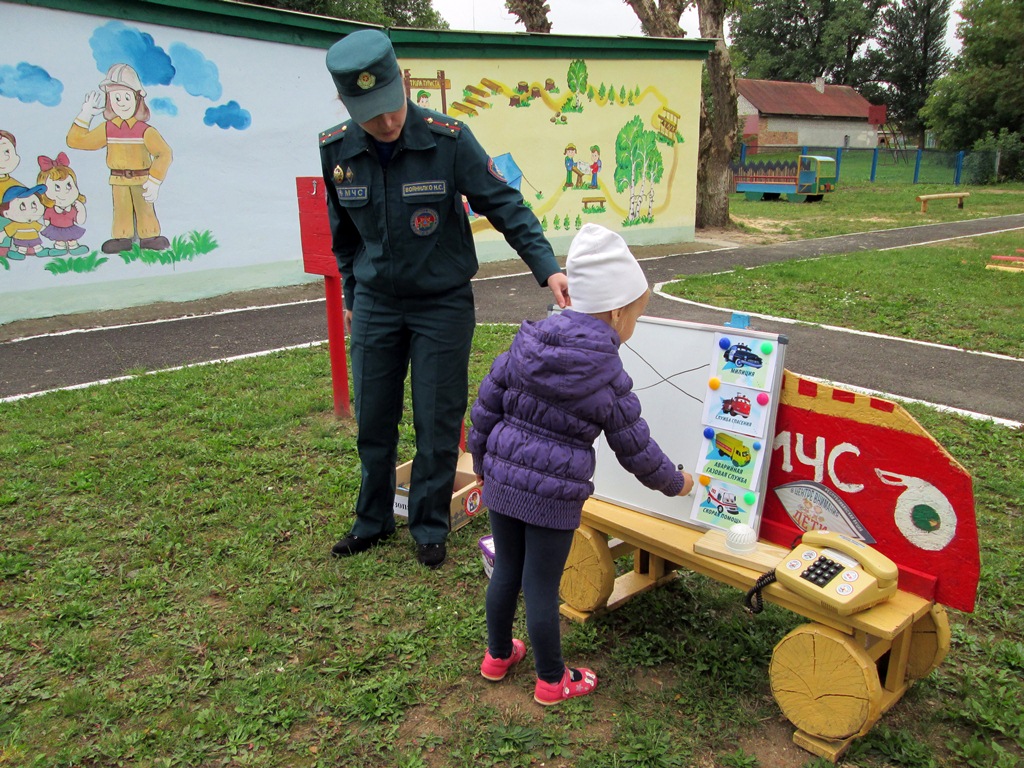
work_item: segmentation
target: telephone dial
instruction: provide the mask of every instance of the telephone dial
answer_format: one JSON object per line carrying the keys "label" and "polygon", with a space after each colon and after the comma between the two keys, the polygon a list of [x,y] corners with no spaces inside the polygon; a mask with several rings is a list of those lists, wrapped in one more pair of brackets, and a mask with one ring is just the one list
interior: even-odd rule
{"label": "telephone dial", "polygon": [[897,590],[898,567],[890,559],[866,544],[839,533],[816,530],[804,532],[800,543],[780,561],[774,570],[761,578],[747,594],[746,606],[753,613],[759,613],[762,608],[760,591],[773,581],[839,615],[846,616],[873,606],[890,598]]}

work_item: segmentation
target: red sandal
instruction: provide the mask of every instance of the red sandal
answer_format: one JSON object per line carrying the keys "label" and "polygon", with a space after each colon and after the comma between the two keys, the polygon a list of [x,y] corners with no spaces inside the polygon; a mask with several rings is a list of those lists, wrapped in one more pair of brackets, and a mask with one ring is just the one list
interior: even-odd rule
{"label": "red sandal", "polygon": [[593,671],[585,668],[573,669],[566,667],[561,681],[557,683],[549,683],[540,679],[536,682],[534,699],[540,704],[546,706],[553,705],[570,698],[586,695],[595,690],[597,686],[597,677]]}
{"label": "red sandal", "polygon": [[512,643],[513,649],[511,655],[506,659],[499,659],[492,656],[489,649],[486,653],[480,668],[481,674],[484,678],[493,681],[500,681],[505,677],[509,669],[522,660],[526,654],[526,648],[524,642],[518,639],[513,639]]}

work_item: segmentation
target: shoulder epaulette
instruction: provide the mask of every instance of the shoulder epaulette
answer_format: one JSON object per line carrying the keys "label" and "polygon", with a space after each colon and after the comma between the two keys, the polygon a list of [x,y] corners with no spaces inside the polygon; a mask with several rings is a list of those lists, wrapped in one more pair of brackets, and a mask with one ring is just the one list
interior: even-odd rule
{"label": "shoulder epaulette", "polygon": [[346,122],[333,127],[320,133],[319,136],[319,144],[323,146],[344,137],[345,133],[348,129],[349,121]]}
{"label": "shoulder epaulette", "polygon": [[440,119],[430,116],[423,118],[430,129],[436,133],[451,135],[456,135],[460,132],[462,127],[460,123],[452,119]]}

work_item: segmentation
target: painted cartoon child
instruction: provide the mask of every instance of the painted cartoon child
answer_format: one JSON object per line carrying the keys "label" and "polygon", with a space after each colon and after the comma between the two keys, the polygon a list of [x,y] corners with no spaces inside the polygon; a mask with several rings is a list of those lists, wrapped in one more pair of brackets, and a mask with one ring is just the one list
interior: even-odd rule
{"label": "painted cartoon child", "polygon": [[[136,233],[141,249],[166,250],[170,244],[166,237],[162,236],[154,205],[172,160],[171,148],[156,129],[149,125],[150,111],[145,102],[146,93],[135,70],[127,64],[114,64],[108,71],[98,90],[87,94],[81,110],[69,130],[66,141],[72,149],[93,150],[106,149],[113,203],[112,237],[101,245],[103,253],[118,253],[131,248]],[[93,118],[102,113],[105,122],[90,130]]]}
{"label": "painted cartoon child", "polygon": [[594,189],[598,188],[598,172],[602,169],[602,164],[600,156],[600,149],[598,145],[594,145],[590,147],[591,157],[590,171],[592,176],[591,180],[590,187]]}
{"label": "painted cartoon child", "polygon": [[9,220],[3,230],[10,239],[9,252],[5,255],[12,260],[22,260],[27,256],[37,255],[42,243],[39,234],[43,224],[44,207],[39,197],[46,190],[45,185],[39,185],[31,188],[15,185],[7,189],[0,200],[0,215]]}
{"label": "painted cartoon child", "polygon": [[564,162],[566,173],[564,188],[571,188],[573,185],[573,174],[575,167],[575,157],[577,153],[577,147],[572,143],[568,143],[564,150]]}
{"label": "painted cartoon child", "polygon": [[429,99],[430,95],[428,91],[424,90],[420,90],[417,94],[417,102],[418,106],[425,108],[429,108]]}
{"label": "painted cartoon child", "polygon": [[55,256],[64,255],[81,255],[88,252],[88,248],[78,241],[86,233],[82,225],[86,221],[85,196],[80,193],[74,171],[70,168],[68,156],[61,151],[54,160],[45,156],[38,156],[40,170],[36,183],[44,185],[46,190],[41,200],[45,207],[44,220],[47,226],[41,232],[42,236],[54,242],[53,246],[45,255]]}
{"label": "painted cartoon child", "polygon": [[[5,192],[12,186],[23,186],[20,181],[10,176],[20,163],[20,158],[16,150],[16,140],[13,134],[5,130],[0,129],[0,201]],[[10,243],[9,238],[5,234],[0,236],[0,256],[6,255]],[[0,214],[0,229],[4,228],[10,222]]]}

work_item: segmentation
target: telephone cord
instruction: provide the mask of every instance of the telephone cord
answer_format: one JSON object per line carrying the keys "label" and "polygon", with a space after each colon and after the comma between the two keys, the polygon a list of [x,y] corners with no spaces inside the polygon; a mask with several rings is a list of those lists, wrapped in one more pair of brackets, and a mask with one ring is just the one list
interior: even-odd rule
{"label": "telephone cord", "polygon": [[746,594],[744,601],[745,608],[750,614],[755,615],[761,613],[764,607],[762,595],[762,590],[776,581],[775,569],[760,576],[753,586]]}

